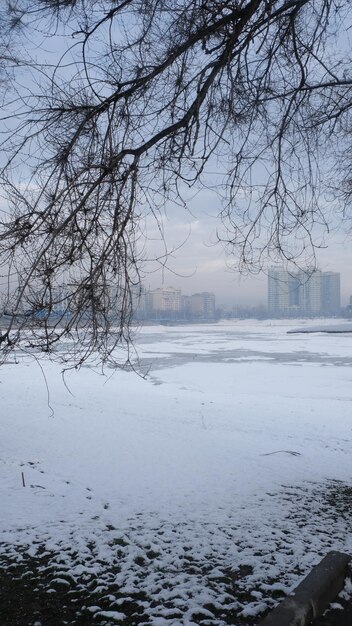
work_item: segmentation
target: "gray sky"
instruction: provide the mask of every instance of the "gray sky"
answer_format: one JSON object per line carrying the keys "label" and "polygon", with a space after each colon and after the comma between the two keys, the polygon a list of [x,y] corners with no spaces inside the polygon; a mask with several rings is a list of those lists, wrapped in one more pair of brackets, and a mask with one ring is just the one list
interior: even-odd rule
{"label": "gray sky", "polygon": [[[227,258],[220,244],[213,246],[207,244],[208,235],[205,224],[197,222],[192,225],[192,232],[187,242],[167,259],[165,268],[146,275],[144,283],[146,287],[156,288],[162,285],[180,288],[184,294],[189,294],[199,291],[212,291],[216,294],[217,302],[228,305],[266,305],[267,297],[267,280],[265,271],[257,276],[241,276],[238,271],[229,269],[229,263],[232,259]],[[324,271],[336,271],[341,273],[341,293],[342,305],[346,305],[352,292],[351,268],[352,264],[352,249],[351,242],[347,243],[336,237],[327,250],[318,251],[317,256],[319,268]],[[180,224],[178,230],[181,235],[184,226]]]}
{"label": "gray sky", "polygon": [[[265,271],[260,275],[248,277],[240,275],[238,271],[229,267],[236,267],[236,259],[226,256],[221,244],[216,243],[216,230],[221,225],[217,216],[221,208],[219,196],[209,190],[204,190],[187,203],[190,211],[171,205],[167,206],[167,214],[162,220],[164,236],[169,252],[167,258],[156,223],[148,218],[143,226],[146,236],[144,256],[150,259],[160,256],[158,262],[145,262],[144,285],[153,288],[158,287],[162,284],[181,288],[183,293],[188,294],[198,291],[214,291],[218,303],[229,305],[266,305],[267,295],[267,282]],[[324,240],[328,248],[317,251],[317,264],[324,271],[337,271],[341,273],[341,283],[342,305],[346,304],[352,294],[352,240],[340,229]],[[32,42],[34,51],[40,45],[43,56],[57,56],[66,47],[67,42],[57,37],[47,39],[43,37],[41,41],[36,40]],[[70,46],[73,39],[69,39]]]}
{"label": "gray sky", "polygon": [[[216,242],[216,230],[221,225],[217,216],[220,207],[219,200],[208,191],[199,194],[196,199],[190,202],[191,212],[179,207],[168,207],[166,216],[162,221],[165,240],[169,250],[167,258],[162,257],[158,263],[146,263],[147,270],[144,281],[146,287],[156,288],[162,285],[180,288],[185,295],[200,291],[214,291],[218,304],[233,305],[267,305],[267,284],[266,269],[274,263],[268,261],[262,274],[250,276],[241,275],[236,269],[236,257],[227,256],[221,244]],[[317,265],[322,271],[336,271],[341,273],[341,295],[342,305],[346,305],[352,292],[352,239],[341,227],[323,239],[326,247],[316,251]],[[154,221],[148,219],[144,229],[149,240],[146,245],[149,258],[164,254],[165,249],[161,242],[161,237]]]}

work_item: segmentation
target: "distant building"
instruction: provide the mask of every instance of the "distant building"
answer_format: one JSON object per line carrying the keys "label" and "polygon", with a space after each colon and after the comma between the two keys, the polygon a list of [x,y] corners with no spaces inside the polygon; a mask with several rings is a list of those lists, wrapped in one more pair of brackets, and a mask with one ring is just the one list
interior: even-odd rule
{"label": "distant building", "polygon": [[335,272],[323,272],[322,275],[322,289],[321,293],[322,305],[322,312],[327,315],[335,315],[339,313],[341,308],[340,285],[340,274]]}
{"label": "distant building", "polygon": [[181,290],[170,287],[166,288],[163,287],[150,291],[146,295],[148,313],[155,317],[160,317],[168,319],[176,319],[180,317],[181,311]]}
{"label": "distant building", "polygon": [[322,279],[322,272],[318,271],[312,271],[308,269],[305,271],[303,270],[297,273],[297,277],[299,285],[299,309],[301,314],[309,316],[315,316],[321,314],[322,304],[321,296],[322,290],[321,291]]}
{"label": "distant building", "polygon": [[271,267],[268,274],[268,309],[270,314],[277,317],[291,317],[297,315],[301,315],[313,317],[319,315],[337,315],[341,309],[340,296],[340,274],[335,272],[324,272],[308,269],[295,272],[290,272],[280,267]]}
{"label": "distant building", "polygon": [[190,296],[181,294],[181,290],[170,287],[166,288],[162,287],[157,289],[146,291],[142,289],[140,300],[136,312],[136,317],[140,319],[161,320],[203,320],[214,320],[216,316],[215,305],[215,295],[210,292],[197,293]]}
{"label": "distant building", "polygon": [[349,301],[349,303],[346,308],[347,309],[347,313],[349,317],[352,316],[352,296],[350,296]]}
{"label": "distant building", "polygon": [[210,320],[215,318],[215,295],[210,292],[204,292],[200,293],[197,293],[190,296],[190,311],[192,319],[197,319]]}
{"label": "distant building", "polygon": [[268,278],[268,311],[274,315],[287,315],[291,312],[297,312],[300,307],[300,285],[298,277],[281,268],[273,267],[269,269]]}

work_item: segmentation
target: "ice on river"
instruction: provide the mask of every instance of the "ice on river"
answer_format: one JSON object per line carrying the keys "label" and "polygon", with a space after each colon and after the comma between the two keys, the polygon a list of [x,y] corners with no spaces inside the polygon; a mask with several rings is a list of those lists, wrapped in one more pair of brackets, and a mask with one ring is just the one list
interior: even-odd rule
{"label": "ice on river", "polygon": [[286,334],[306,322],[293,321],[239,321],[197,326],[147,327],[135,333],[142,377],[133,372],[107,370],[103,376],[87,366],[65,374],[65,385],[58,365],[46,361],[39,364],[27,354],[18,354],[16,360],[0,368],[1,410],[0,431],[0,541],[14,558],[21,559],[24,551],[35,556],[39,550],[55,555],[56,575],[68,574],[81,585],[93,576],[112,599],[109,611],[93,600],[85,609],[101,623],[124,623],[124,599],[133,599],[148,624],[159,626],[196,624],[223,625],[231,612],[239,623],[254,623],[255,616],[296,584],[300,577],[330,549],[352,550],[349,519],[335,507],[339,487],[351,485],[352,393],[352,334]]}

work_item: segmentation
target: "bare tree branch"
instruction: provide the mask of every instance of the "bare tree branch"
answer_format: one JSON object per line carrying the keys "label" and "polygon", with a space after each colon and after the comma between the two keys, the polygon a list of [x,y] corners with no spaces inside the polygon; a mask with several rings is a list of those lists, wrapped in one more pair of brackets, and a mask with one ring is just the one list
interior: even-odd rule
{"label": "bare tree branch", "polygon": [[[13,0],[3,11],[1,62],[11,78],[9,88],[4,89],[1,142],[3,154],[1,180],[4,200],[0,221],[0,256],[5,282],[2,310],[9,315],[0,337],[5,355],[23,340],[34,348],[62,354],[57,346],[65,339],[66,361],[79,365],[96,354],[107,363],[122,344],[129,351],[132,302],[140,287],[142,216],[149,213],[157,218],[164,203],[185,203],[181,186],[208,186],[208,165],[219,170],[223,181],[218,185],[220,226],[217,234],[232,255],[237,250],[240,268],[256,270],[269,258],[277,257],[298,263],[315,253],[314,227],[328,229],[331,218],[324,199],[328,187],[343,204],[346,219],[351,186],[349,171],[352,80],[348,38],[349,0],[118,0]],[[29,55],[19,61],[13,50],[26,41]],[[59,49],[46,51],[49,36]],[[334,185],[326,179],[326,171],[334,171]],[[337,194],[340,179],[345,191]]]}

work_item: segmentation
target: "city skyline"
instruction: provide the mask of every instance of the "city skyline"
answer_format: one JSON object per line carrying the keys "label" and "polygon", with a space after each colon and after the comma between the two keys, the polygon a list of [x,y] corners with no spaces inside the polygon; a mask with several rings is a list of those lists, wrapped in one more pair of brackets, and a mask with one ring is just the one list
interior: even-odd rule
{"label": "city skyline", "polygon": [[152,290],[141,289],[141,292],[137,296],[135,304],[135,316],[140,319],[189,320],[198,321],[211,320],[215,320],[216,316],[216,302],[214,293],[210,292],[199,292],[189,295],[183,294],[181,290],[171,286],[165,287],[162,286]]}
{"label": "city skyline", "polygon": [[[172,285],[190,292],[200,290],[209,290],[215,293],[218,302],[224,305],[231,305],[235,294],[239,305],[266,306],[267,298],[267,281],[269,266],[274,265],[282,266],[280,259],[264,259],[261,273],[240,273],[238,269],[238,259],[233,255],[228,255],[221,244],[216,241],[216,231],[219,225],[217,214],[219,202],[215,194],[208,190],[189,201],[189,212],[183,212],[178,208],[168,208],[167,214],[162,221],[162,237],[157,229],[149,223],[145,227],[147,249],[145,266],[142,276],[143,283],[149,288],[153,289],[161,285]],[[347,269],[352,267],[352,247],[349,235],[342,228],[323,237],[317,241],[316,258],[309,257],[305,260],[298,261],[299,267],[303,268],[314,263],[322,271],[335,271],[341,274],[341,305],[346,306],[352,293],[352,272]]]}
{"label": "city skyline", "polygon": [[341,302],[340,273],[331,271],[325,272],[308,268],[289,272],[285,267],[277,265],[269,267],[266,285],[266,303],[257,306],[248,304],[242,305],[236,298],[234,293],[231,305],[227,306],[217,300],[216,295],[208,290],[187,295],[173,285],[161,285],[154,289],[149,289],[142,285],[136,308],[141,319],[220,319],[222,315],[242,316],[251,311],[260,317],[293,317],[297,316],[310,317],[324,316],[329,317],[344,315],[344,310],[351,307],[351,296],[346,304]]}
{"label": "city skyline", "polygon": [[[270,270],[270,266],[267,271],[263,271],[260,276],[243,277],[227,271],[219,272],[212,276],[204,273],[198,281],[198,275],[188,278],[165,272],[166,277],[163,283],[158,280],[158,276],[154,276],[152,281],[143,283],[144,288],[148,290],[171,286],[186,293],[209,291],[214,293],[216,298],[217,306],[222,307],[242,306],[245,307],[268,307],[268,283]],[[340,272],[336,272],[332,269],[325,272],[320,268],[315,271],[325,273],[338,273],[340,276],[340,296],[342,308],[349,304],[352,293],[346,287],[344,279],[344,274]],[[283,265],[278,265],[272,267],[283,269]]]}

